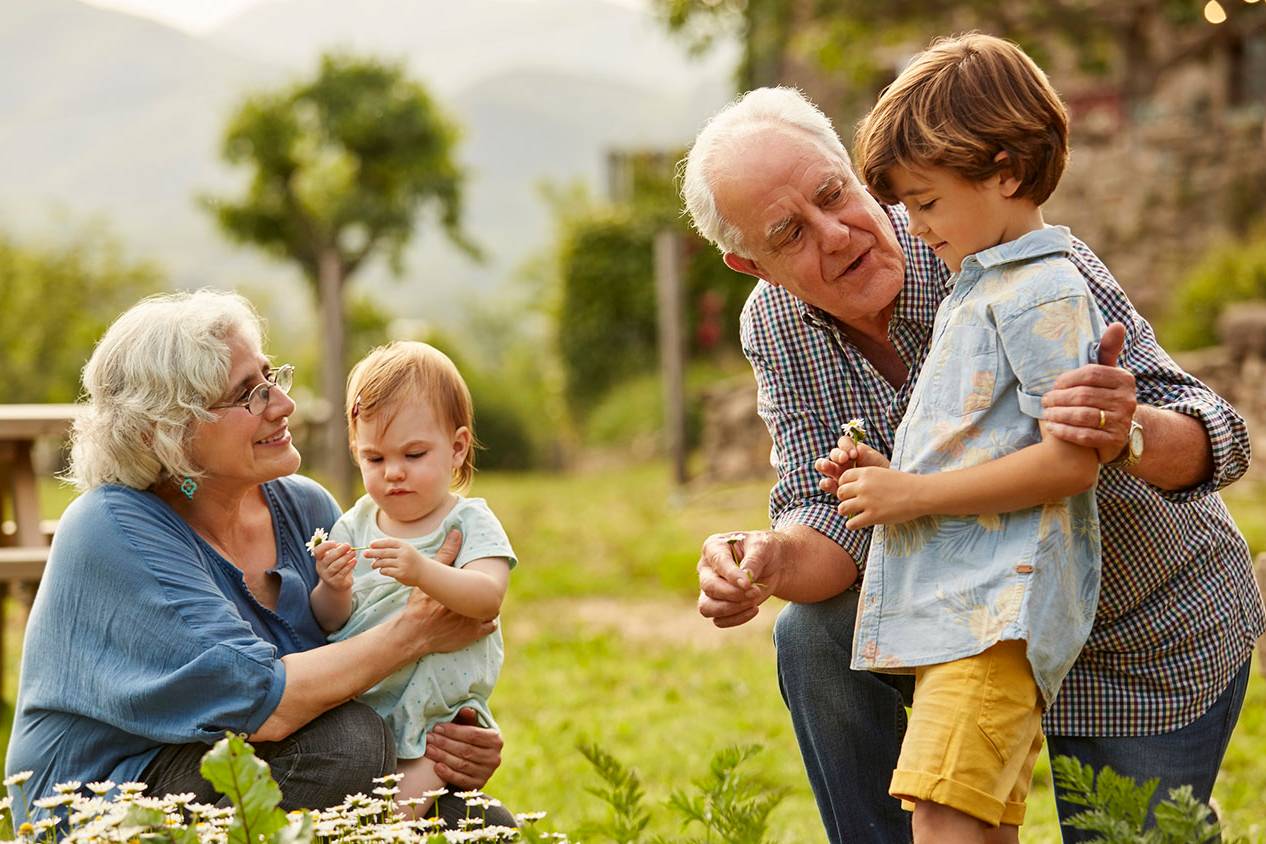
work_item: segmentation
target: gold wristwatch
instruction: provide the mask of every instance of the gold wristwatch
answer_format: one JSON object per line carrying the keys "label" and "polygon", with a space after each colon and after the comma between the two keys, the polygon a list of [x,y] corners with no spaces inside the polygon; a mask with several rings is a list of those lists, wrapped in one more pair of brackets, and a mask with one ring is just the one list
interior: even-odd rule
{"label": "gold wristwatch", "polygon": [[1128,468],[1138,464],[1142,457],[1144,450],[1144,444],[1143,427],[1136,419],[1132,419],[1127,437],[1127,442],[1122,454],[1105,465],[1110,468]]}

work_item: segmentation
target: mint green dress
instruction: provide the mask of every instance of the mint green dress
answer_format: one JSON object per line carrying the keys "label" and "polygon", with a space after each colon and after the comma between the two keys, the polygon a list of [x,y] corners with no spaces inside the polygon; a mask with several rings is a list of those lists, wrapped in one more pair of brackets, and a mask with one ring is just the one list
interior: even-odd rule
{"label": "mint green dress", "polygon": [[[358,697],[382,716],[395,737],[398,759],[415,759],[425,754],[426,736],[435,724],[452,720],[461,707],[472,707],[484,726],[497,727],[487,703],[500,672],[505,651],[499,627],[489,635],[455,652],[430,654],[387,677]],[[518,563],[504,530],[482,498],[461,498],[434,533],[407,540],[428,557],[437,551],[448,532],[456,526],[463,534],[463,543],[455,565],[458,569],[479,558],[505,558],[512,569]],[[346,639],[381,623],[403,610],[412,589],[371,568],[369,559],[360,554],[357,561],[353,587],[354,605],[347,624],[329,637],[332,642]],[[388,536],[377,527],[378,506],[367,494],[339,519],[331,531],[330,539],[359,547]]]}

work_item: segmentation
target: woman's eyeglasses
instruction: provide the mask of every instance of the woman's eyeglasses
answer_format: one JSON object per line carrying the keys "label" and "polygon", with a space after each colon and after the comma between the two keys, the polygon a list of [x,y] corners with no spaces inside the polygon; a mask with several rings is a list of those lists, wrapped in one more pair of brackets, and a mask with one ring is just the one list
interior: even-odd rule
{"label": "woman's eyeglasses", "polygon": [[283,393],[288,393],[293,384],[294,376],[294,365],[287,364],[274,369],[266,376],[266,380],[258,384],[241,400],[213,405],[207,410],[213,410],[237,407],[244,407],[252,415],[261,415],[269,405],[272,395],[271,391],[274,387],[280,389]]}

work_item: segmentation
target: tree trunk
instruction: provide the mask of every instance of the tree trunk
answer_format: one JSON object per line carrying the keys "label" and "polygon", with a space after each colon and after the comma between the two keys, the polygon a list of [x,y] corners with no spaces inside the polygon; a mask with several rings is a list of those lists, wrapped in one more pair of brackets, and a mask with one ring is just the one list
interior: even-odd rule
{"label": "tree trunk", "polygon": [[353,496],[351,468],[349,464],[344,406],[345,377],[344,366],[344,311],[342,295],[345,272],[341,258],[336,249],[328,248],[320,253],[318,287],[322,342],[322,392],[329,408],[328,417],[323,427],[322,446],[324,461],[323,469],[332,493],[345,508],[350,505]]}

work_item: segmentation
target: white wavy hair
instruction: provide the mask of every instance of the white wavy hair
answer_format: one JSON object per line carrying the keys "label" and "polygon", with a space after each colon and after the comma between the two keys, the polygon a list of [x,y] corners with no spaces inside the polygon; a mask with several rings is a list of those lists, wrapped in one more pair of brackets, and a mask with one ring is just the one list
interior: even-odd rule
{"label": "white wavy hair", "polygon": [[801,130],[819,142],[848,165],[849,157],[829,118],[800,91],[790,87],[766,87],[752,90],[742,95],[711,117],[699,132],[687,156],[680,165],[682,199],[694,226],[701,236],[717,246],[722,253],[733,253],[742,257],[750,257],[744,250],[740,231],[722,217],[717,207],[712,187],[713,171],[718,154],[739,139],[756,131],[773,128]]}
{"label": "white wavy hair", "polygon": [[260,318],[246,298],[231,292],[204,289],[196,291],[162,294],[146,298],[121,315],[101,338],[83,370],[84,406],[71,435],[70,463],[64,477],[83,491],[111,482],[145,490],[164,478],[202,477],[189,455],[190,438],[197,422],[215,419],[205,408],[222,397],[229,386],[231,354],[227,339],[235,335],[262,345],[263,329]]}

